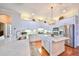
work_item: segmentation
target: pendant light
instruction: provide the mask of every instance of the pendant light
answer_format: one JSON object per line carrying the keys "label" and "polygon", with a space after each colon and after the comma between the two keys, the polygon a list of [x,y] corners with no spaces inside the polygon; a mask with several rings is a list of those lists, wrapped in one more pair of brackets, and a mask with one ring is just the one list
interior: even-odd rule
{"label": "pendant light", "polygon": [[35,21],[34,15],[36,14],[32,13],[32,21]]}
{"label": "pendant light", "polygon": [[53,6],[51,6],[51,21],[53,18]]}
{"label": "pendant light", "polygon": [[[54,7],[52,5],[50,8],[51,11],[49,23],[51,25],[55,24],[55,20],[53,18],[53,13],[54,15],[53,11]],[[53,5],[54,5],[54,4],[53,3]]]}
{"label": "pendant light", "polygon": [[51,12],[50,19],[48,22],[50,25],[54,24],[53,15],[53,6],[51,6],[50,10],[51,8]]}

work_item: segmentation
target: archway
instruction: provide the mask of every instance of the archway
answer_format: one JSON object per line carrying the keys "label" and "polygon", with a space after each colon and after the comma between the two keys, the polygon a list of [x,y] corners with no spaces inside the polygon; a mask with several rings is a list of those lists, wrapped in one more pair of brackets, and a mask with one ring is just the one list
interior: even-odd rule
{"label": "archway", "polygon": [[[11,31],[11,24],[10,26],[11,22],[11,17],[5,14],[0,14],[0,37],[1,39],[5,39],[9,37],[10,37]],[[9,28],[9,29],[8,30],[8,28]]]}

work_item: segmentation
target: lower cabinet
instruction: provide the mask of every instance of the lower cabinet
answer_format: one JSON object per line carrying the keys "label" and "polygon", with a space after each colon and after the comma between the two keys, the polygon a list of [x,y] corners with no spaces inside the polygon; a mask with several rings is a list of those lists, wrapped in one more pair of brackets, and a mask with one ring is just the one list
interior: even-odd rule
{"label": "lower cabinet", "polygon": [[42,41],[42,46],[48,51],[46,52],[50,52],[50,42],[48,40],[44,39]]}

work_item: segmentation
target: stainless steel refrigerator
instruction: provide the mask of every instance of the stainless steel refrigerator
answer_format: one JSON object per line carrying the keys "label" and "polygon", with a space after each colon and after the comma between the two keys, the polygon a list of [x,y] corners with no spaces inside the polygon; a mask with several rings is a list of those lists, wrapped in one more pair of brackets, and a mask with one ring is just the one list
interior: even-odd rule
{"label": "stainless steel refrigerator", "polygon": [[65,36],[69,37],[70,39],[65,41],[65,44],[68,46],[75,48],[75,25],[73,24],[71,25],[66,25],[65,28]]}

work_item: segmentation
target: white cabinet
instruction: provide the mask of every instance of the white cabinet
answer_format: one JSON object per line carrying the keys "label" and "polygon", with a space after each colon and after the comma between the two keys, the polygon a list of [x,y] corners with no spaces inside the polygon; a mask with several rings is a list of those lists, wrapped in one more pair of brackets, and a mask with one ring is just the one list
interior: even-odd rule
{"label": "white cabinet", "polygon": [[42,35],[40,35],[40,37],[42,41],[42,45],[47,51],[50,55],[51,56],[56,56],[64,52],[65,50],[65,40],[70,38],[62,37],[54,37]]}
{"label": "white cabinet", "polygon": [[5,42],[5,37],[4,36],[0,36],[0,46],[4,44]]}
{"label": "white cabinet", "polygon": [[50,54],[51,56],[55,56],[59,55],[65,51],[65,45],[64,47],[65,41],[63,39],[62,41],[56,42],[51,42],[50,45],[51,46],[50,49]]}
{"label": "white cabinet", "polygon": [[43,39],[42,41],[44,49],[45,48],[49,53],[50,49],[49,51],[49,46],[50,46],[48,41]]}
{"label": "white cabinet", "polygon": [[50,46],[50,41],[49,37],[46,37],[42,35],[40,35],[40,37],[42,41],[42,46],[48,51],[46,52],[50,52],[50,48],[49,50]]}

